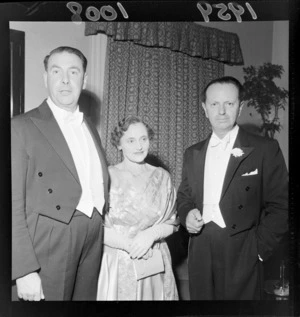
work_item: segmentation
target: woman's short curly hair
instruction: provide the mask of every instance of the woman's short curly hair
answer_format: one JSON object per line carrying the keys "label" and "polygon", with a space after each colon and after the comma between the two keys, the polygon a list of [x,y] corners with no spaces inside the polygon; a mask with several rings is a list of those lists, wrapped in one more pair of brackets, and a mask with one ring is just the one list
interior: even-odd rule
{"label": "woman's short curly hair", "polygon": [[117,148],[120,144],[120,140],[124,134],[128,129],[130,125],[138,123],[141,123],[146,127],[148,134],[149,141],[153,139],[154,133],[147,123],[144,122],[140,117],[132,115],[130,115],[119,121],[117,126],[116,126],[111,134],[111,143]]}

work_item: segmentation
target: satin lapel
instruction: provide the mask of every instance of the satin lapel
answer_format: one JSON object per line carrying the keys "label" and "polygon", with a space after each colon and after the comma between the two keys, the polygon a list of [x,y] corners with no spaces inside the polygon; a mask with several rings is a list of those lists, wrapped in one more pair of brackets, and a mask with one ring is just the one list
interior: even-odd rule
{"label": "satin lapel", "polygon": [[89,130],[95,144],[101,163],[103,180],[104,184],[105,196],[107,201],[108,195],[108,184],[109,178],[108,174],[106,158],[104,155],[104,149],[103,149],[100,137],[97,131],[87,118],[84,117],[84,121]]}
{"label": "satin lapel", "polygon": [[203,195],[204,175],[205,163],[207,148],[210,137],[208,137],[201,147],[200,147],[194,151],[194,171],[196,171],[195,176],[197,178],[197,182],[195,182],[199,185],[197,186],[199,198],[200,198],[199,201],[203,202]]}
{"label": "satin lapel", "polygon": [[247,146],[248,142],[244,141],[244,132],[240,130],[236,140],[234,144],[233,148],[240,148],[244,153],[244,154],[238,157],[234,157],[233,155],[230,155],[230,157],[227,169],[224,180],[221,197],[220,200],[223,198],[228,188],[237,169],[240,165],[254,149],[253,147]]}
{"label": "satin lapel", "polygon": [[60,129],[58,124],[53,115],[48,105],[44,102],[39,108],[41,114],[40,118],[36,117],[31,117],[31,119],[47,140],[62,160],[71,173],[74,177],[76,181],[80,184],[80,183],[75,164],[67,143]]}

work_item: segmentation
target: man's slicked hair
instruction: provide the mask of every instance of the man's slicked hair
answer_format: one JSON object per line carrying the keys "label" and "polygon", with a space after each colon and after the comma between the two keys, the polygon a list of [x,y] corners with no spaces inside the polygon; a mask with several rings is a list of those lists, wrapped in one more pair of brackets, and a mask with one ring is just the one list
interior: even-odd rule
{"label": "man's slicked hair", "polygon": [[208,83],[206,87],[204,89],[201,95],[202,102],[205,103],[206,101],[206,93],[209,87],[214,84],[233,84],[238,90],[238,97],[240,102],[243,101],[244,95],[244,90],[243,86],[236,78],[229,76],[225,76],[220,78],[215,79]]}
{"label": "man's slicked hair", "polygon": [[84,54],[79,50],[75,48],[66,46],[61,46],[52,50],[44,59],[44,65],[46,72],[48,69],[48,62],[50,57],[55,54],[60,53],[66,52],[72,54],[74,54],[79,57],[82,62],[83,69],[84,73],[86,72],[87,64],[87,60]]}

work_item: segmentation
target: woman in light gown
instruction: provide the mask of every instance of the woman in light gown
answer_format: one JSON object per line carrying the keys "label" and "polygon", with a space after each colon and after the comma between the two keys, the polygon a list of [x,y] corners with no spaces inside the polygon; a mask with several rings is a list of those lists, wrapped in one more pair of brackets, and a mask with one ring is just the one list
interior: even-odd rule
{"label": "woman in light gown", "polygon": [[109,213],[105,217],[104,244],[102,261],[98,284],[97,300],[178,300],[178,294],[172,269],[170,252],[164,239],[178,229],[178,221],[175,206],[176,192],[171,182],[169,173],[161,167],[155,167],[145,162],[153,132],[139,117],[129,116],[119,122],[112,134],[112,143],[123,153],[123,161],[117,165],[108,167],[111,178],[110,205]]}

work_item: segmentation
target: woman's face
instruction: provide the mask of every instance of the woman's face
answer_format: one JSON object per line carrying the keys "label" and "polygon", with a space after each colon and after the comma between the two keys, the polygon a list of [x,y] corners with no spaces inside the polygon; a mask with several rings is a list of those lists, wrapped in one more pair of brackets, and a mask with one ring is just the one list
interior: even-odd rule
{"label": "woman's face", "polygon": [[124,159],[136,163],[142,163],[146,157],[148,153],[150,143],[149,140],[148,133],[147,129],[143,123],[137,122],[139,123],[134,123],[130,125],[128,129],[120,139],[120,144],[118,147],[119,150],[122,150]]}

